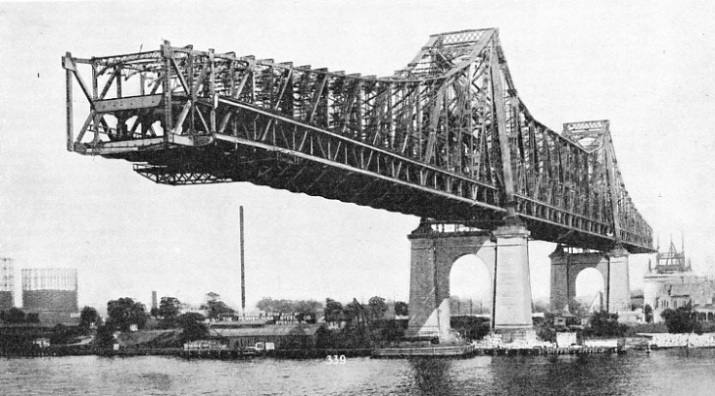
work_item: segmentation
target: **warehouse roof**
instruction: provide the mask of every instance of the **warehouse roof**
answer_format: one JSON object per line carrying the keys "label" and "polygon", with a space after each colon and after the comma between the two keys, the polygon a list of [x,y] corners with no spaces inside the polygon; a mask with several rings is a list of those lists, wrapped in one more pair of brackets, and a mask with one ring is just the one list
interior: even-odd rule
{"label": "warehouse roof", "polygon": [[679,296],[694,296],[700,292],[709,293],[713,292],[712,286],[705,282],[699,282],[697,283],[692,283],[672,284],[669,290],[669,294],[674,297]]}
{"label": "warehouse roof", "polygon": [[211,333],[222,337],[239,337],[262,336],[313,336],[321,326],[319,325],[295,324],[297,325],[268,325],[263,327],[247,328],[211,328]]}
{"label": "warehouse roof", "polygon": [[245,321],[241,320],[235,321],[220,321],[212,323],[211,326],[213,328],[229,328],[252,327],[262,327],[274,322],[273,318],[269,319],[265,318],[267,319],[259,320]]}

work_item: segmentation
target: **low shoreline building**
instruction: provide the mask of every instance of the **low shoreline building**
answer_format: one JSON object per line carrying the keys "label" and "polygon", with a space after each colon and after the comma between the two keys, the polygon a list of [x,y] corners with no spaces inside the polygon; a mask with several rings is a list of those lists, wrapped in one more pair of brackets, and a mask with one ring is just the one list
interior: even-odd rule
{"label": "low shoreline building", "polygon": [[241,349],[249,347],[253,347],[258,343],[273,343],[276,350],[295,349],[310,349],[315,348],[317,340],[317,333],[321,325],[311,324],[296,324],[294,325],[268,325],[256,327],[212,327],[210,330],[210,335],[226,340],[229,349]]}

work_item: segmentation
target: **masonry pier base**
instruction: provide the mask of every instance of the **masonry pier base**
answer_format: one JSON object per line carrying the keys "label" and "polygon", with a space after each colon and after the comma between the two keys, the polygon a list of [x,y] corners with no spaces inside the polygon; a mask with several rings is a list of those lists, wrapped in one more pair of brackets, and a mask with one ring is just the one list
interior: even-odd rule
{"label": "masonry pier base", "polygon": [[602,309],[611,313],[615,313],[631,309],[630,298],[628,263],[628,253],[623,249],[614,249],[608,252],[569,253],[560,246],[550,255],[551,261],[551,288],[550,307],[552,312],[568,310],[570,304],[576,296],[576,279],[580,272],[588,268],[596,269],[602,275],[604,288]]}
{"label": "masonry pier base", "polygon": [[434,230],[427,224],[421,224],[409,237],[412,243],[409,312],[409,323],[406,335],[407,339],[437,339],[441,342],[448,342],[454,338],[450,325],[450,289],[449,276],[453,263],[459,258],[468,254],[473,254],[487,264],[492,284],[492,329],[502,335],[504,341],[528,338],[532,331],[532,300],[529,271],[528,250],[528,241],[529,232],[522,226],[502,226],[492,232],[484,231],[441,232]]}

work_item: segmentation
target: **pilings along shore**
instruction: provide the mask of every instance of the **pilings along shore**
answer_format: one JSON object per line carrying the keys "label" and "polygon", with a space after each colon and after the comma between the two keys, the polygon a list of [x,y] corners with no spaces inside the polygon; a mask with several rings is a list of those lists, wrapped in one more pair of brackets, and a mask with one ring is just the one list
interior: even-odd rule
{"label": "pilings along shore", "polygon": [[598,354],[625,353],[625,349],[621,347],[583,347],[579,346],[567,347],[544,347],[530,348],[526,347],[514,348],[495,347],[485,348],[476,347],[473,345],[467,345],[463,346],[437,347],[407,348],[380,348],[373,351],[372,358],[398,358],[421,357],[461,357],[466,358],[474,356],[528,356],[551,355],[583,355]]}
{"label": "pilings along shore", "polygon": [[214,349],[186,350],[182,348],[131,348],[115,350],[111,349],[98,349],[55,347],[48,347],[44,348],[33,348],[4,350],[0,349],[0,357],[40,357],[63,356],[116,356],[120,357],[143,356],[175,356],[190,359],[232,359],[249,358],[258,356],[293,359],[322,359],[328,356],[363,357],[371,356],[373,349],[366,348],[360,349],[288,349],[257,352],[249,350]]}
{"label": "pilings along shore", "polygon": [[15,350],[0,350],[0,356],[17,357],[86,356],[90,355],[110,357],[153,356],[174,356],[189,359],[242,359],[256,357],[268,357],[294,359],[323,359],[329,356],[388,358],[432,357],[455,358],[466,358],[476,356],[530,356],[553,355],[579,355],[624,353],[627,349],[619,347],[582,347],[578,346],[568,347],[511,348],[495,347],[485,348],[472,345],[463,345],[459,346],[444,346],[409,348],[341,349],[291,349],[266,351],[262,352],[222,349],[187,350],[181,348],[138,348],[114,350],[104,349],[99,350],[55,347],[19,349]]}

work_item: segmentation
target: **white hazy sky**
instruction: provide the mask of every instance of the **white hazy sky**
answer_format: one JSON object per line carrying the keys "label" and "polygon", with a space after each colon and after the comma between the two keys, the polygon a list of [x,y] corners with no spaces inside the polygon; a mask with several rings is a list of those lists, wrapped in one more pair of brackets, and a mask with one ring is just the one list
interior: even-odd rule
{"label": "white hazy sky", "polygon": [[[704,1],[653,2],[363,1],[97,2],[0,3],[0,256],[15,258],[16,269],[34,267],[71,267],[79,269],[80,303],[103,308],[107,300],[129,295],[149,305],[151,291],[198,303],[206,292],[215,291],[237,306],[240,302],[238,206],[245,207],[248,305],[252,306],[260,297],[361,299],[376,295],[407,300],[409,288],[409,245],[406,235],[419,223],[417,218],[241,183],[208,186],[176,187],[156,185],[134,174],[128,162],[80,156],[65,151],[65,81],[59,58],[67,51],[84,58],[158,48],[164,38],[176,45],[192,44],[198,49],[211,49],[365,74],[388,75],[405,65],[433,33],[473,28],[497,27],[520,96],[537,119],[559,132],[563,122],[610,118],[619,165],[629,191],[641,213],[666,242],[669,233],[686,235],[686,250],[698,272],[711,272],[715,254],[714,194],[715,152],[715,4]],[[535,298],[549,296],[549,244],[534,241],[531,246],[531,274]],[[631,283],[638,287],[648,256],[631,256]],[[75,107],[89,108],[76,88]]]}

